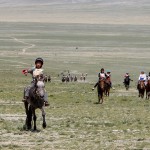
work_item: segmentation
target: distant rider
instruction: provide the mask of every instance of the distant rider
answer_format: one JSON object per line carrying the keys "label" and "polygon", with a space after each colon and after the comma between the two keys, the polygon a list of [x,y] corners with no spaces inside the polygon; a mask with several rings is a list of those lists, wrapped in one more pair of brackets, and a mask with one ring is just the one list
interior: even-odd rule
{"label": "distant rider", "polygon": [[147,81],[147,77],[144,71],[141,71],[140,75],[139,75],[137,88],[138,90],[139,88],[140,81],[143,81],[145,84],[146,86]]}
{"label": "distant rider", "polygon": [[107,80],[106,84],[108,82],[109,85],[110,83],[110,87],[114,89],[112,86],[111,75],[111,71],[108,70],[106,74],[106,82]]}
{"label": "distant rider", "polygon": [[130,85],[130,81],[133,81],[130,77],[129,73],[126,73],[124,76],[124,82],[123,82],[126,86],[126,84],[129,85]]}
{"label": "distant rider", "polygon": [[103,67],[100,71],[100,73],[98,75],[99,79],[97,83],[96,83],[92,89],[93,91],[98,85],[100,80],[104,79],[105,80],[106,79],[106,75]]}

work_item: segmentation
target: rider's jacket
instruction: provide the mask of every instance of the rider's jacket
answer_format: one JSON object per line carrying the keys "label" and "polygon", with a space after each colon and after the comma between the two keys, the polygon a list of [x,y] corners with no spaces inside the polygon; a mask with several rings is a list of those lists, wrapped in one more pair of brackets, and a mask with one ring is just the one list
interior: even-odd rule
{"label": "rider's jacket", "polygon": [[104,73],[99,73],[98,76],[100,78],[106,78],[106,74]]}
{"label": "rider's jacket", "polygon": [[147,77],[146,78],[146,74],[140,74],[139,79],[139,81],[146,81]]}
{"label": "rider's jacket", "polygon": [[111,81],[111,74],[107,74],[106,72],[106,77],[108,81]]}
{"label": "rider's jacket", "polygon": [[28,73],[32,74],[32,78],[34,79],[38,76],[43,75],[43,72],[44,70],[40,68],[41,69],[38,69],[34,67],[32,68],[29,70],[28,69]]}

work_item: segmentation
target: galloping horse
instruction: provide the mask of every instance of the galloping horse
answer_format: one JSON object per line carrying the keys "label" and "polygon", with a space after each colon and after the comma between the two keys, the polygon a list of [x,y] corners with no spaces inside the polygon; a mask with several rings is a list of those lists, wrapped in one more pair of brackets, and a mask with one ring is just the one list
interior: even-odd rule
{"label": "galloping horse", "polygon": [[150,80],[147,81],[146,90],[146,99],[149,99],[150,95]]}
{"label": "galloping horse", "polygon": [[100,79],[97,87],[98,95],[98,103],[102,104],[103,102],[103,98],[105,90],[105,79],[101,78],[103,79]]}
{"label": "galloping horse", "polygon": [[138,89],[139,91],[139,97],[144,98],[145,88],[146,88],[145,85],[144,81],[139,81]]}
{"label": "galloping horse", "polygon": [[76,82],[78,80],[76,75],[74,78],[74,82]]}
{"label": "galloping horse", "polygon": [[29,131],[32,127],[32,117],[33,115],[34,125],[34,130],[36,130],[36,117],[37,119],[35,111],[38,107],[42,112],[43,122],[43,128],[46,128],[45,114],[44,105],[45,107],[44,103],[44,99],[45,91],[44,86],[45,88],[44,82],[44,78],[39,77],[35,79],[35,86],[30,89],[29,92],[29,97],[26,102],[24,102],[26,112],[27,118],[26,116],[26,121],[25,125]]}

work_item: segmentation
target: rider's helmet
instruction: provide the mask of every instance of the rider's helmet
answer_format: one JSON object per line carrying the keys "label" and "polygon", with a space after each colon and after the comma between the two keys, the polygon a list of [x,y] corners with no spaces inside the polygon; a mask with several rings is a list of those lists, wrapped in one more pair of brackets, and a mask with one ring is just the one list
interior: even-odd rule
{"label": "rider's helmet", "polygon": [[39,57],[39,59],[38,57],[35,61],[35,65],[37,62],[41,62],[42,66],[44,62],[44,60],[43,59]]}
{"label": "rider's helmet", "polygon": [[146,73],[142,70],[141,73],[142,74]]}

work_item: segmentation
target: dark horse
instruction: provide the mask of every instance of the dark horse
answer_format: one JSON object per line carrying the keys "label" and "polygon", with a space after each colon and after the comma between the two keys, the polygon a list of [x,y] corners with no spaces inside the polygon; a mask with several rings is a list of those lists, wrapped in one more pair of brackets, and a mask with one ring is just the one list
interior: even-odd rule
{"label": "dark horse", "polygon": [[150,95],[150,80],[147,81],[146,90],[146,99],[149,99]]}
{"label": "dark horse", "polygon": [[76,75],[74,78],[74,82],[76,82],[78,80]]}
{"label": "dark horse", "polygon": [[46,128],[45,114],[44,105],[45,107],[44,99],[45,91],[44,86],[45,88],[44,82],[44,78],[41,78],[39,77],[35,79],[35,86],[30,88],[29,93],[29,97],[26,102],[24,102],[26,113],[27,116],[26,119],[25,127],[29,130],[32,128],[32,118],[33,116],[34,126],[34,130],[38,129],[36,127],[36,119],[37,119],[35,111],[38,107],[42,112],[43,122],[43,128]]}
{"label": "dark horse", "polygon": [[64,75],[62,78],[62,82],[65,82],[66,81],[66,77]]}
{"label": "dark horse", "polygon": [[105,80],[104,79],[100,79],[98,83],[97,89],[98,93],[98,103],[102,104],[103,102],[103,98],[105,90]]}
{"label": "dark horse", "polygon": [[51,76],[49,74],[48,78],[48,82],[51,82]]}
{"label": "dark horse", "polygon": [[123,82],[125,86],[126,90],[128,90],[130,85],[130,81],[132,81],[134,80],[131,80],[129,76],[127,76],[126,78],[125,76],[124,82]]}
{"label": "dark horse", "polygon": [[145,88],[146,88],[145,85],[144,81],[139,81],[138,88],[139,93],[139,97],[144,98]]}

